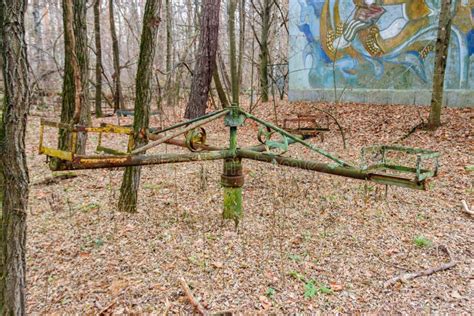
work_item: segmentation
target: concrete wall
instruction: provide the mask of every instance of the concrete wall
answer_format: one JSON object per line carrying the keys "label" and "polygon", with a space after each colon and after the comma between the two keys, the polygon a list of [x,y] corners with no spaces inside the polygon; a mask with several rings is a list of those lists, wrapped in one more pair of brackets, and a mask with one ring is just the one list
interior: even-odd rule
{"label": "concrete wall", "polygon": [[[342,101],[387,104],[411,104],[424,105],[430,103],[434,60],[434,46],[436,39],[440,0],[290,0],[290,20],[289,97],[291,101],[302,100],[335,101],[335,86],[337,97]],[[449,106],[474,106],[474,0],[453,0],[457,4],[455,17],[453,21],[445,84],[445,104]]]}

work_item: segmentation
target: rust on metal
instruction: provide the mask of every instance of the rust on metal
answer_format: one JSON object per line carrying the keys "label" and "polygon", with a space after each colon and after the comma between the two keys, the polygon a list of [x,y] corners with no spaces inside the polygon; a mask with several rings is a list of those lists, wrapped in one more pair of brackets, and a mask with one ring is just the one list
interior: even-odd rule
{"label": "rust on metal", "polygon": [[323,132],[329,131],[328,119],[327,118],[325,124],[320,123],[321,118],[317,115],[297,114],[295,118],[285,118],[283,122],[283,129],[293,134],[296,134],[304,136],[312,136],[321,135],[322,142],[324,139]]}
{"label": "rust on metal", "polygon": [[[134,133],[131,127],[103,124],[99,127],[87,127],[54,122],[42,119],[40,127],[39,153],[62,160],[61,169],[84,169],[107,168],[214,160],[224,160],[221,182],[224,187],[236,194],[233,189],[241,188],[244,183],[244,176],[242,172],[242,159],[249,159],[330,174],[388,185],[392,185],[415,189],[425,189],[429,179],[438,175],[439,153],[428,150],[395,146],[372,146],[361,150],[361,167],[354,167],[304,140],[319,128],[313,115],[300,115],[295,119],[286,119],[283,126],[291,130],[290,124],[296,124],[295,131],[304,129],[306,123],[312,124],[312,132],[305,135],[295,135],[282,128],[262,120],[235,107],[208,114],[202,117],[161,130],[147,129],[141,131],[139,137],[146,138],[152,142],[131,152],[133,147]],[[206,145],[207,134],[202,126],[225,115],[226,125],[230,128],[229,149]],[[336,163],[323,163],[315,161],[295,159],[272,153],[263,153],[270,148],[279,149],[284,153],[293,143],[299,143],[334,161]],[[258,135],[261,145],[241,149],[237,148],[237,127],[241,125],[245,118],[252,119],[262,126]],[[70,145],[71,151],[65,151],[44,146],[44,130],[46,126],[71,131]],[[97,150],[107,155],[74,155],[78,133],[99,133]],[[120,151],[103,146],[102,136],[107,133],[129,135],[128,152]],[[165,143],[189,149],[191,153],[146,155],[140,153],[161,143]],[[414,166],[398,165],[386,157],[390,153],[399,153],[406,156],[413,155],[416,160]],[[374,164],[368,165],[366,158],[367,153],[374,153],[380,156]],[[281,136],[279,140],[270,139],[273,134]],[[435,166],[430,168],[425,165],[429,162]],[[184,140],[175,139],[184,134]],[[165,131],[170,131],[169,135],[161,134]]]}
{"label": "rust on metal", "polygon": [[149,149],[150,149],[159,145],[166,142],[166,141],[176,137],[205,124],[215,120],[227,114],[228,111],[224,111],[216,114],[207,118],[193,123],[175,132],[168,135],[164,136],[158,140],[157,140],[146,145],[138,148],[132,151],[131,153],[134,154],[142,153]]}

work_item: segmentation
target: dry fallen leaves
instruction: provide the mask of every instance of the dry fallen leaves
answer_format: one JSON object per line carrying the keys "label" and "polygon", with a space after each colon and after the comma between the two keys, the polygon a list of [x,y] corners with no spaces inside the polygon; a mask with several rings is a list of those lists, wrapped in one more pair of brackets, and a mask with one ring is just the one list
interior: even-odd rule
{"label": "dry fallen leaves", "polygon": [[[77,171],[81,176],[48,185],[31,186],[28,222],[28,280],[28,314],[97,314],[113,302],[113,313],[159,314],[167,310],[171,314],[191,314],[193,308],[182,295],[177,279],[181,275],[200,285],[193,291],[209,312],[235,310],[252,315],[256,308],[275,314],[309,313],[314,308],[326,313],[350,313],[356,311],[387,313],[395,310],[405,314],[425,313],[421,301],[440,313],[470,314],[467,279],[470,270],[473,222],[459,211],[461,199],[472,205],[472,175],[463,168],[472,164],[472,109],[443,109],[443,126],[436,132],[418,131],[403,141],[398,140],[419,122],[418,110],[426,118],[427,108],[395,106],[341,105],[336,108],[326,105],[278,102],[279,120],[300,113],[310,112],[313,107],[332,109],[345,129],[350,148],[344,150],[333,125],[323,141],[314,138],[311,142],[350,161],[357,162],[360,147],[383,142],[441,151],[441,173],[425,193],[390,187],[386,201],[376,185],[369,184],[368,200],[364,195],[363,182],[245,160],[244,218],[238,230],[221,220],[221,189],[219,184],[222,162],[154,166],[142,168],[142,184],[139,194],[139,212],[135,214],[116,213],[116,207],[123,170]],[[382,291],[379,284],[392,276],[435,266],[444,258],[431,248],[416,248],[412,238],[419,235],[431,236],[434,245],[448,244],[459,263],[455,269],[416,279],[410,286],[399,284]],[[29,123],[27,142],[30,176],[37,183],[51,175],[42,157],[36,154],[39,117],[32,117]],[[310,300],[304,299],[304,283],[290,276],[291,272],[330,286],[334,295],[318,295]],[[226,145],[228,136],[222,123],[206,127],[210,144]],[[239,146],[254,145],[258,127],[251,122],[239,129]],[[323,160],[296,144],[287,153],[295,157]],[[265,104],[256,109],[257,116],[273,119]],[[201,165],[206,168],[208,180],[206,190],[201,190]],[[108,139],[113,148],[125,148],[126,139]],[[262,295],[271,286],[277,288],[279,293],[271,299]],[[57,134],[47,132],[48,142],[57,142]],[[174,152],[173,146],[163,146],[155,151]],[[51,195],[60,197],[54,201],[59,207],[52,209]],[[116,118],[104,118],[103,122],[116,123]],[[173,110],[164,108],[169,117]]]}

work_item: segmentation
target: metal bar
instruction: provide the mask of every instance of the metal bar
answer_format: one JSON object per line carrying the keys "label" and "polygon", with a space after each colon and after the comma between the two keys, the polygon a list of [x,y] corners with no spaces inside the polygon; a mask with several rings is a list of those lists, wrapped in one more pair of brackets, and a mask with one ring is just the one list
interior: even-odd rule
{"label": "metal bar", "polygon": [[121,156],[128,155],[128,154],[129,153],[118,150],[117,150],[110,148],[98,145],[96,148],[97,153],[98,152],[102,152],[113,155],[117,155]]}
{"label": "metal bar", "polygon": [[439,153],[435,151],[419,148],[413,148],[400,146],[388,145],[383,145],[381,146],[370,146],[373,147],[382,147],[386,150],[392,151],[396,151],[408,153],[413,154],[435,154],[439,155]]}
{"label": "metal bar", "polygon": [[141,153],[149,149],[157,146],[173,138],[193,129],[210,122],[219,118],[227,114],[228,110],[224,110],[214,115],[202,120],[196,122],[169,135],[164,136],[164,137],[159,139],[159,140],[152,142],[142,147],[140,147],[136,149],[131,152],[132,154],[136,154]]}
{"label": "metal bar", "polygon": [[[256,145],[249,147],[242,148],[245,150],[249,150],[258,152],[262,152],[266,151],[267,147],[265,144],[258,144],[260,145]],[[296,143],[293,139],[288,139],[288,145],[290,145]],[[295,136],[302,138],[300,139],[306,139],[311,137],[303,138],[302,136],[298,135]],[[283,144],[285,143],[282,141],[277,141],[278,143]]]}
{"label": "metal bar", "polygon": [[40,154],[44,154],[48,156],[57,158],[63,160],[68,161],[72,161],[74,156],[72,152],[65,151],[48,147],[44,147],[44,146],[40,148]]}
{"label": "metal bar", "polygon": [[217,160],[222,159],[231,158],[231,153],[226,150],[224,151],[206,152],[175,154],[145,155],[131,155],[118,157],[116,156],[102,156],[98,155],[88,156],[80,156],[76,155],[71,162],[66,162],[65,164],[61,164],[62,170],[85,169],[90,169],[109,168],[135,166],[150,165],[173,163],[179,163],[197,161]]}
{"label": "metal bar", "polygon": [[211,117],[215,115],[221,113],[226,112],[229,110],[227,109],[223,109],[218,111],[212,112],[194,119],[179,123],[168,127],[161,130],[155,130],[157,131],[153,133],[156,134],[160,134],[173,129],[183,126],[188,125],[195,122],[206,119],[206,118]]}
{"label": "metal bar", "polygon": [[44,131],[44,126],[42,123],[40,126],[40,133],[39,137],[40,135],[38,150],[39,154],[43,153],[42,152],[43,145]]}
{"label": "metal bar", "polygon": [[238,157],[271,163],[275,163],[282,165],[308,170],[313,170],[319,172],[341,176],[355,179],[372,181],[378,183],[383,184],[401,186],[407,188],[425,190],[425,182],[415,182],[409,179],[388,175],[382,175],[368,172],[365,170],[358,169],[353,167],[345,167],[332,165],[330,164],[313,161],[302,160],[285,157],[269,155],[248,150],[238,149],[237,152]]}
{"label": "metal bar", "polygon": [[[219,147],[203,144],[196,144],[197,147],[203,150],[212,151],[225,150],[225,148]],[[171,139],[165,142],[165,143],[185,148],[188,148],[185,142],[181,140],[173,139]],[[151,133],[147,133],[147,135],[148,139],[153,140],[158,140],[163,138],[165,136]]]}
{"label": "metal bar", "polygon": [[270,128],[291,139],[320,154],[334,161],[343,166],[352,166],[340,159],[333,156],[327,152],[313,145],[302,140],[280,128],[275,125],[272,124],[262,120],[256,117],[251,114],[241,111],[244,115],[253,120]]}

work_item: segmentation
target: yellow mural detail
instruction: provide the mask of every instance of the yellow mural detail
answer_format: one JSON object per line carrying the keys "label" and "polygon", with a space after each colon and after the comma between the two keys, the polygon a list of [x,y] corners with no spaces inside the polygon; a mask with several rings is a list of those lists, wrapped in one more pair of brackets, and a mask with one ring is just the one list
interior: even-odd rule
{"label": "yellow mural detail", "polygon": [[[353,26],[355,28],[349,33],[353,36],[358,36],[360,41],[369,54],[373,57],[378,57],[390,53],[408,41],[419,31],[430,26],[430,17],[433,13],[424,0],[352,0],[356,7],[353,19],[349,22],[342,23],[339,11],[340,0],[336,0],[333,7],[333,16],[331,20],[330,0],[325,0],[321,13],[320,24],[320,35],[321,45],[327,56],[332,60],[337,60],[346,55],[353,57],[361,56],[348,44],[352,39],[344,40],[342,34],[347,31],[347,27]],[[384,6],[391,6],[394,5],[403,5],[406,22],[400,29],[398,33],[384,39],[380,34],[380,30],[376,23],[377,19],[385,13]],[[461,32],[466,32],[472,29],[474,21],[470,18],[474,0],[470,0],[468,5],[463,1],[457,1],[456,15],[453,21],[453,25],[457,27]],[[413,43],[408,49],[422,50],[424,48],[419,48],[419,43]],[[424,58],[432,49],[424,49],[421,57]],[[363,20],[357,21],[358,16],[365,18],[370,17],[364,22]],[[333,25],[337,25],[336,30],[333,29]],[[371,20],[371,14],[376,18]]]}

